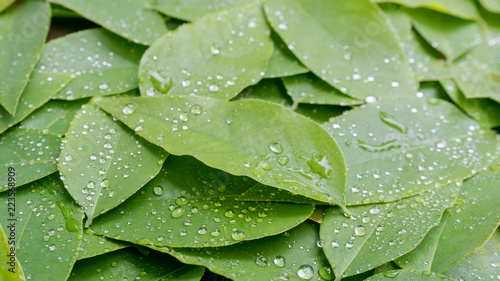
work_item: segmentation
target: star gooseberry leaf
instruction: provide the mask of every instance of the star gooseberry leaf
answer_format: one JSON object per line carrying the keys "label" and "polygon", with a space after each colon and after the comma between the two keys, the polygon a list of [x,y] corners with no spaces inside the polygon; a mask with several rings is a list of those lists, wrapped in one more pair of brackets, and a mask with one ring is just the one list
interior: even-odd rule
{"label": "star gooseberry leaf", "polygon": [[246,99],[230,102],[200,97],[167,95],[155,97],[146,97],[98,101],[99,106],[133,129],[147,140],[163,148],[173,155],[191,155],[211,167],[219,169],[235,175],[248,176],[263,184],[286,190],[324,202],[342,205],[345,182],[345,173],[344,158],[334,139],[316,123],[277,104],[258,100]]}
{"label": "star gooseberry leaf", "polygon": [[65,137],[58,164],[61,175],[67,189],[76,202],[84,207],[87,217],[86,226],[90,225],[93,218],[105,212],[121,203],[127,198],[133,194],[158,173],[167,155],[163,150],[146,142],[122,125],[113,121],[112,118],[92,104],[87,104],[77,113]]}

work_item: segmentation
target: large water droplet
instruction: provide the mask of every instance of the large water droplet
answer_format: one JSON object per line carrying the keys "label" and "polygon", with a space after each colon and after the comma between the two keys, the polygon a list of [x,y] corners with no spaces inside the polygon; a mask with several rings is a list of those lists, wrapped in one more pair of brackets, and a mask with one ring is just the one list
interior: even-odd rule
{"label": "large water droplet", "polygon": [[309,265],[301,265],[297,271],[297,275],[301,278],[307,280],[311,279],[314,275],[314,271],[312,267]]}
{"label": "large water droplet", "polygon": [[135,105],[133,104],[128,104],[124,107],[123,107],[122,111],[125,115],[129,115],[133,113],[134,113],[135,107]]}
{"label": "large water droplet", "polygon": [[334,272],[333,272],[332,268],[325,266],[323,267],[321,267],[318,272],[321,278],[323,278],[325,280],[333,280],[334,276]]}
{"label": "large water droplet", "polygon": [[172,218],[179,218],[185,213],[185,209],[181,207],[177,207],[179,208],[174,209],[171,214]]}
{"label": "large water droplet", "polygon": [[192,114],[198,115],[202,113],[202,107],[199,105],[192,105],[190,109]]}
{"label": "large water droplet", "polygon": [[242,231],[237,231],[232,233],[232,238],[236,241],[241,241],[245,239],[245,233]]}
{"label": "large water droplet", "polygon": [[285,267],[286,263],[286,259],[282,256],[276,256],[274,259],[274,264],[279,267]]}
{"label": "large water droplet", "polygon": [[257,265],[262,267],[267,266],[268,263],[266,257],[262,256],[258,256],[260,257],[257,257],[256,262]]}
{"label": "large water droplet", "polygon": [[160,196],[164,194],[164,189],[160,186],[155,186],[153,190],[154,194],[158,196]]}
{"label": "large water droplet", "polygon": [[281,154],[284,150],[284,149],[281,145],[281,144],[274,142],[269,145],[270,150],[274,152],[274,153]]}
{"label": "large water droplet", "polygon": [[357,236],[361,236],[359,237],[366,235],[366,230],[364,226],[357,226],[355,229],[355,235]]}

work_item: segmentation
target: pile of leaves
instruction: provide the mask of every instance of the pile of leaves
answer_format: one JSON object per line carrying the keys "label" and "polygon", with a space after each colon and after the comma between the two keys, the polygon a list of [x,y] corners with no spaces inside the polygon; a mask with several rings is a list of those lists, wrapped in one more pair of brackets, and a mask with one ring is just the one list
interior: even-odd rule
{"label": "pile of leaves", "polygon": [[[214,0],[49,0],[1,0],[0,5],[0,99],[1,211],[0,280],[15,280],[335,280],[500,280],[500,192],[500,5],[495,0],[349,0]],[[65,36],[53,39],[57,24],[79,27]],[[16,265],[8,265],[11,244],[15,249]],[[8,204],[15,202],[15,208],[7,210]]]}

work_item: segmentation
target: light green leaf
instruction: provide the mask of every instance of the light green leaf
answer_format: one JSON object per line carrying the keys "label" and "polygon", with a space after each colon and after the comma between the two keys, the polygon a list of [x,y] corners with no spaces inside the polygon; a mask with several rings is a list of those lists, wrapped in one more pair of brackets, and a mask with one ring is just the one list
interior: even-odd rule
{"label": "light green leaf", "polygon": [[148,1],[144,0],[130,0],[126,1],[120,0],[108,0],[104,1],[98,0],[87,0],[83,1],[77,0],[49,0],[53,3],[56,3],[76,12],[82,16],[98,24],[115,33],[136,43],[147,45],[151,45],[158,38],[164,35],[167,31],[165,24],[161,16],[154,11],[144,8]]}
{"label": "light green leaf", "polygon": [[0,0],[0,12],[1,12],[10,6],[15,0]]}
{"label": "light green leaf", "polygon": [[[7,210],[0,212],[0,221],[6,221],[10,218],[17,218],[16,224],[16,254],[25,274],[26,278],[39,281],[65,281],[69,275],[77,256],[78,250],[81,244],[83,213],[66,192],[62,183],[56,174],[16,190],[16,209],[13,217],[8,216]],[[0,193],[0,201],[7,207],[8,197],[8,192]]]}
{"label": "light green leaf", "polygon": [[457,108],[447,102],[432,98],[414,98],[402,100],[385,101],[350,111],[324,126],[337,141],[345,156],[348,172],[345,198],[346,204],[356,204],[376,202],[389,202],[435,188],[469,177],[490,163],[494,159],[496,146],[495,133],[482,126],[464,114]]}
{"label": "light green leaf", "polygon": [[500,126],[500,103],[494,101],[490,99],[482,98],[476,98],[470,99],[466,98],[459,88],[457,86],[454,80],[449,79],[447,80],[443,80],[440,82],[448,94],[451,99],[459,106],[469,115],[480,122],[487,126],[491,127],[495,127]]}
{"label": "light green leaf", "polygon": [[442,274],[452,277],[458,280],[470,281],[475,280],[494,280],[500,276],[500,232],[496,231],[484,246],[459,261],[449,269]]}
{"label": "light green leaf", "polygon": [[200,97],[169,96],[120,99],[114,101],[104,100],[97,103],[105,110],[132,128],[141,126],[144,130],[136,130],[139,135],[175,155],[192,155],[207,165],[235,175],[248,176],[263,184],[286,190],[321,201],[336,204],[341,204],[345,187],[345,167],[343,156],[334,139],[329,136],[327,132],[316,123],[279,105],[264,101],[248,99],[232,102],[228,102]]}
{"label": "light green leaf", "polygon": [[[411,34],[412,27],[410,18],[402,7],[396,4],[388,3],[382,3],[378,5],[384,13],[388,18],[390,23],[396,32],[401,42],[405,42]],[[405,51],[404,47],[402,51]]]}
{"label": "light green leaf", "polygon": [[[15,247],[13,243],[15,243],[15,239],[9,240],[1,224],[0,225],[0,254],[3,260],[3,261],[0,265],[0,277],[5,278],[12,281],[25,281],[26,279],[23,271],[18,259],[15,255]],[[14,228],[9,229],[8,227],[11,226],[12,221],[6,221],[5,224],[9,237],[12,237],[11,232],[13,234]]]}
{"label": "light green leaf", "polygon": [[78,204],[84,207],[87,216],[86,227],[92,223],[93,218],[117,206],[133,194],[157,174],[167,155],[163,150],[144,141],[124,126],[117,123],[109,116],[92,104],[82,106],[81,110],[76,114],[64,140],[58,165],[62,178],[68,191]]}
{"label": "light green leaf", "polygon": [[489,11],[495,13],[500,13],[500,2],[499,2],[495,0],[479,0],[479,1],[484,8]]}
{"label": "light green leaf", "polygon": [[372,95],[382,99],[414,95],[417,86],[414,80],[412,71],[405,59],[395,34],[377,8],[367,0],[353,1],[338,1],[322,0],[313,2],[304,0],[273,0],[265,2],[264,9],[270,24],[300,61],[317,76],[344,93],[359,99]]}
{"label": "light green leaf", "polygon": [[152,8],[171,17],[188,21],[194,21],[198,20],[204,16],[225,10],[247,3],[255,3],[259,1],[255,0],[213,0],[209,1],[203,0],[157,0],[152,4]]}
{"label": "light green leaf", "polygon": [[28,81],[28,79],[37,62],[42,51],[49,27],[50,19],[50,5],[43,1],[39,0],[18,1],[0,14],[0,78],[0,104],[9,114],[13,115],[16,111],[20,97]]}
{"label": "light green leaf", "polygon": [[137,76],[138,70],[138,63],[146,47],[131,43],[103,29],[90,29],[71,34],[48,43],[37,67],[43,73],[62,73],[71,74],[75,77],[66,87],[57,94],[55,98],[72,100],[97,95],[107,95],[125,92],[138,86]]}
{"label": "light green leaf", "polygon": [[96,256],[124,248],[130,246],[129,244],[120,241],[107,238],[103,236],[93,234],[85,230],[83,233],[82,244],[78,256],[78,260],[79,260]]}
{"label": "light green leaf", "polygon": [[283,203],[241,202],[235,201],[236,197],[256,182],[244,177],[237,177],[206,166],[192,157],[182,157],[170,156],[159,175],[145,186],[140,192],[115,209],[96,219],[92,226],[92,230],[97,233],[138,244],[156,246],[187,247],[207,247],[231,245],[244,240],[252,240],[280,233],[296,226],[307,219],[315,207],[311,205],[298,205]]}
{"label": "light green leaf", "polygon": [[477,19],[479,16],[475,6],[474,1],[468,0],[373,0],[374,2],[381,3],[396,3],[412,8],[425,8],[439,12],[444,13],[458,17],[472,20]]}
{"label": "light green leaf", "polygon": [[267,67],[268,62],[273,52],[273,44],[269,36],[269,29],[260,6],[256,4],[248,4],[207,16],[191,24],[186,24],[158,40],[146,53],[142,59],[139,71],[140,88],[142,96],[151,96],[160,94],[209,96],[220,99],[231,99],[247,86],[255,84],[262,78]]}
{"label": "light green leaf", "polygon": [[264,78],[286,77],[287,76],[305,73],[310,71],[302,65],[288,48],[281,38],[274,32],[272,32],[271,37],[274,43],[274,52],[271,57],[265,73]]}
{"label": "light green leaf", "polygon": [[[2,135],[0,139],[0,155],[2,155],[2,159],[0,162],[0,167],[6,169],[12,166],[16,171],[16,187],[20,186],[46,176],[57,171],[57,157],[59,156],[61,139],[58,136],[35,129],[16,128],[10,130]],[[0,191],[4,191],[9,188],[7,176],[0,178]]]}
{"label": "light green leaf", "polygon": [[442,53],[451,61],[455,59],[474,47],[482,41],[481,36],[481,31],[477,22],[465,20],[441,13],[426,9],[408,9],[407,12],[411,18],[414,27],[433,47]]}
{"label": "light green leaf", "polygon": [[178,248],[174,249],[164,248],[159,248],[185,263],[205,266],[211,271],[236,281],[267,280],[333,280],[333,273],[320,247],[322,243],[318,238],[318,225],[312,222],[305,222],[291,230],[276,236],[264,238],[256,241],[250,241],[226,247],[203,249]]}
{"label": "light green leaf", "polygon": [[385,204],[379,204],[363,205],[349,208],[353,213],[352,217],[346,218],[338,208],[332,208],[325,216],[321,225],[320,236],[326,245],[322,248],[331,263],[337,277],[350,276],[376,267],[394,259],[410,251],[416,247],[432,227],[438,224],[444,210],[452,206],[455,201],[459,187],[455,184],[450,184],[438,189],[433,190],[414,197],[406,198],[399,201]]}
{"label": "light green leaf", "polygon": [[89,99],[82,99],[74,101],[53,100],[48,102],[22,121],[22,126],[30,128],[34,128],[42,130],[47,130],[53,133],[61,136],[67,132],[71,122],[76,114],[84,104],[88,103]]}
{"label": "light green leaf", "polygon": [[445,280],[450,281],[454,281],[454,279],[438,274],[430,272],[424,272],[404,270],[395,270],[389,271],[383,273],[377,274],[365,280],[368,281],[413,281],[417,280],[428,281],[441,281]]}
{"label": "light green leaf", "polygon": [[31,113],[44,104],[55,94],[60,90],[72,79],[70,75],[66,74],[59,74],[55,73],[51,74],[34,71],[31,76],[27,85],[20,98],[15,114],[11,115],[1,107],[0,110],[0,133],[5,131],[8,128],[16,124],[25,118]]}
{"label": "light green leaf", "polygon": [[498,203],[498,196],[494,195],[500,187],[500,165],[495,165],[490,168],[465,181],[461,189],[461,193],[455,206],[443,217],[440,225],[431,231],[419,246],[414,250],[396,261],[401,267],[435,272],[443,272],[459,260],[482,246],[497,228],[500,222],[500,206]]}
{"label": "light green leaf", "polygon": [[339,105],[357,105],[362,103],[362,101],[352,98],[342,93],[311,73],[281,78],[286,88],[287,92],[291,97],[295,104],[302,103],[320,104]]}
{"label": "light green leaf", "polygon": [[88,259],[77,261],[68,281],[96,281],[108,279],[112,280],[116,280],[167,281],[195,281],[200,280],[205,270],[203,267],[188,265],[183,264],[168,255],[154,252],[148,256],[144,256],[135,249],[131,248],[127,248]]}

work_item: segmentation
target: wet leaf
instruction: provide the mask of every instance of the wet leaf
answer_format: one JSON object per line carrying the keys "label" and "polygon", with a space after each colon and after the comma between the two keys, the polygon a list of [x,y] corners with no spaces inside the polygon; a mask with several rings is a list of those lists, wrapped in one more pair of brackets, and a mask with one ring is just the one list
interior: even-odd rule
{"label": "wet leaf", "polygon": [[59,4],[98,24],[115,33],[136,43],[147,45],[151,45],[158,38],[164,35],[168,31],[161,16],[154,11],[146,8],[145,6],[148,1],[142,0],[129,0],[125,1],[119,0],[108,0],[104,1],[96,0],[87,0],[83,1],[77,0],[49,0],[53,3]]}
{"label": "wet leaf", "polygon": [[[396,4],[388,3],[382,3],[378,5],[384,13],[388,18],[390,23],[395,30],[401,42],[405,42],[410,35],[412,28],[412,26],[410,18],[405,11],[405,9],[400,6]],[[402,49],[405,51],[405,48]]]}
{"label": "wet leaf", "polygon": [[108,95],[125,92],[138,86],[137,76],[138,70],[138,63],[145,49],[143,46],[133,44],[103,29],[90,29],[71,34],[48,43],[37,66],[43,73],[63,73],[72,74],[75,78],[62,90],[56,94],[56,98],[71,100],[97,95]]}
{"label": "wet leaf", "polygon": [[376,267],[394,259],[410,251],[416,247],[432,227],[437,225],[444,210],[452,206],[455,201],[459,188],[455,183],[440,188],[392,203],[364,205],[349,208],[353,213],[352,217],[346,218],[338,208],[331,208],[324,217],[321,225],[320,236],[325,244],[323,249],[331,264],[337,277],[348,276],[360,273]]}
{"label": "wet leaf", "polygon": [[482,247],[459,261],[446,271],[443,274],[459,280],[469,281],[474,280],[495,280],[500,274],[500,232],[496,231],[486,244]]}
{"label": "wet leaf", "polygon": [[342,93],[311,73],[281,78],[286,88],[288,93],[296,104],[301,103],[319,104],[340,105],[346,106],[347,105],[358,105],[362,103],[362,101],[352,98]]}
{"label": "wet leaf", "polygon": [[321,201],[340,205],[343,200],[345,173],[344,159],[334,139],[316,123],[279,105],[263,101],[248,99],[233,102],[229,102],[199,97],[160,96],[123,99],[114,101],[104,100],[98,103],[102,108],[133,129],[140,125],[144,130],[135,130],[139,135],[175,155],[192,155],[209,166],[237,175],[248,176],[263,184],[286,190]]}
{"label": "wet leaf", "polygon": [[[2,158],[0,165],[5,171],[9,167],[13,167],[16,171],[16,187],[23,185],[51,174],[57,171],[57,157],[59,156],[61,139],[56,135],[49,133],[45,133],[40,130],[35,129],[15,128],[3,134],[0,139],[0,154]],[[0,191],[4,191],[8,189],[8,177],[2,177],[0,180]]]}
{"label": "wet leaf", "polygon": [[283,203],[249,202],[237,202],[236,197],[256,182],[245,177],[237,177],[206,166],[192,157],[182,157],[170,156],[159,175],[132,197],[120,206],[95,220],[91,229],[97,233],[142,245],[181,247],[207,247],[231,245],[244,240],[251,240],[280,233],[294,227],[307,219],[312,213],[314,206]]}
{"label": "wet leaf", "polygon": [[388,101],[373,104],[350,111],[324,126],[338,142],[345,156],[348,169],[347,184],[345,199],[347,204],[355,204],[392,201],[469,177],[490,163],[495,156],[496,141],[494,133],[468,117],[455,107],[447,102],[432,98],[416,98],[412,99]]}
{"label": "wet leaf", "polygon": [[[370,95],[383,99],[392,98],[396,96],[413,95],[416,91],[416,86],[410,66],[404,59],[403,54],[396,37],[377,8],[367,0],[345,2],[324,0],[317,2],[313,2],[302,0],[276,0],[265,2],[264,9],[270,24],[300,61],[317,76],[344,93],[359,99],[363,99]],[[356,17],[346,16],[356,14]]]}
{"label": "wet leaf", "polygon": [[272,32],[271,37],[274,43],[274,52],[270,58],[264,78],[284,77],[309,72],[309,71],[293,54],[288,48],[281,38],[274,32]]}
{"label": "wet leaf", "polygon": [[478,24],[474,21],[469,21],[458,18],[438,12],[426,9],[408,9],[407,12],[410,16],[414,27],[433,47],[442,53],[451,61],[460,56],[481,42],[481,31]]}
{"label": "wet leaf", "polygon": [[283,190],[261,184],[254,185],[237,197],[237,201],[258,201],[281,202],[291,202],[301,204],[323,204],[325,203],[316,200],[288,192],[288,191]]}
{"label": "wet leaf", "polygon": [[107,238],[103,236],[93,234],[85,230],[83,233],[82,244],[78,256],[78,260],[79,260],[96,256],[128,247],[130,246],[129,244],[119,241]]}
{"label": "wet leaf", "polygon": [[81,110],[77,113],[65,137],[59,160],[58,167],[67,189],[76,202],[84,207],[87,216],[86,227],[91,224],[93,218],[115,207],[133,194],[158,173],[167,155],[164,151],[144,141],[124,126],[115,122],[107,115],[93,104],[83,105]]}
{"label": "wet leaf", "polygon": [[16,111],[20,97],[28,81],[28,79],[37,62],[42,51],[49,27],[50,19],[50,5],[43,1],[39,0],[28,0],[26,1],[20,1],[14,4],[0,14],[0,78],[0,104],[9,114],[13,115]]}
{"label": "wet leaf", "polygon": [[152,252],[149,256],[145,256],[132,248],[127,248],[87,259],[77,261],[68,281],[81,281],[106,280],[131,280],[154,281],[160,280],[167,281],[178,281],[176,280],[191,281],[200,280],[205,270],[203,267],[182,264],[173,258],[165,254],[157,253]]}
{"label": "wet leaf", "polygon": [[411,281],[415,280],[430,281],[441,281],[445,280],[450,281],[456,281],[448,277],[442,275],[430,272],[424,272],[404,270],[396,270],[392,271],[388,271],[383,273],[377,274],[365,280],[368,281]]}
{"label": "wet leaf", "polygon": [[252,3],[259,2],[256,0],[213,0],[209,1],[203,0],[157,0],[152,4],[152,8],[171,17],[188,21],[195,21],[200,19],[204,16],[225,10],[247,3]]}
{"label": "wet leaf", "polygon": [[11,115],[1,107],[0,110],[0,133],[4,131],[8,128],[16,124],[25,118],[31,113],[44,104],[55,94],[60,90],[72,79],[70,75],[53,73],[54,74],[42,73],[35,71],[32,74],[27,85],[20,98],[18,106],[14,115]]}
{"label": "wet leaf", "polygon": [[[64,281],[69,275],[77,256],[78,250],[81,244],[83,213],[66,192],[62,183],[55,174],[16,190],[16,209],[13,217],[17,218],[16,224],[16,254],[27,279],[46,281]],[[0,199],[6,207],[8,200],[8,192],[0,193]],[[0,213],[1,222],[11,218],[6,211]]]}
{"label": "wet leaf", "polygon": [[5,226],[8,234],[9,233],[8,237],[1,224],[0,227],[0,241],[2,242],[0,245],[0,254],[2,257],[4,262],[0,263],[0,275],[3,278],[8,278],[8,280],[17,281],[22,281],[26,280],[24,273],[20,264],[16,256],[11,257],[11,255],[15,255],[15,247],[13,243],[15,243],[15,239],[9,241],[9,238],[15,236],[14,228],[11,229],[7,228],[10,225],[8,220]]}
{"label": "wet leaf", "polygon": [[[482,246],[494,232],[500,223],[500,207],[498,203],[498,196],[494,196],[495,192],[500,188],[500,182],[498,181],[500,173],[500,165],[493,165],[490,169],[481,172],[475,176],[465,181],[461,188],[461,192],[456,205],[448,212],[443,215],[440,225],[433,229],[418,247],[414,250],[396,261],[401,267],[434,272],[443,272],[460,259]],[[496,164],[500,162],[496,160]]]}
{"label": "wet leaf", "polygon": [[473,20],[478,18],[478,14],[475,6],[474,1],[468,0],[374,0],[374,2],[381,3],[397,3],[412,8],[424,8],[451,15],[462,18],[467,19]]}
{"label": "wet leaf", "polygon": [[[151,96],[164,94],[179,95],[191,94],[229,100],[235,96],[246,87],[257,83],[263,76],[273,51],[273,44],[269,36],[269,29],[260,6],[255,4],[248,4],[215,14],[207,16],[191,24],[186,24],[158,40],[146,53],[141,61],[139,73],[141,83],[140,88],[142,96]],[[186,46],[194,47],[186,50]]]}
{"label": "wet leaf", "polygon": [[264,238],[257,241],[249,241],[235,245],[217,248],[203,249],[177,248],[173,249],[165,248],[159,248],[185,263],[205,266],[211,271],[236,281],[265,280],[333,280],[333,273],[320,247],[322,243],[318,238],[318,226],[313,222],[305,222],[290,231],[276,236]]}

